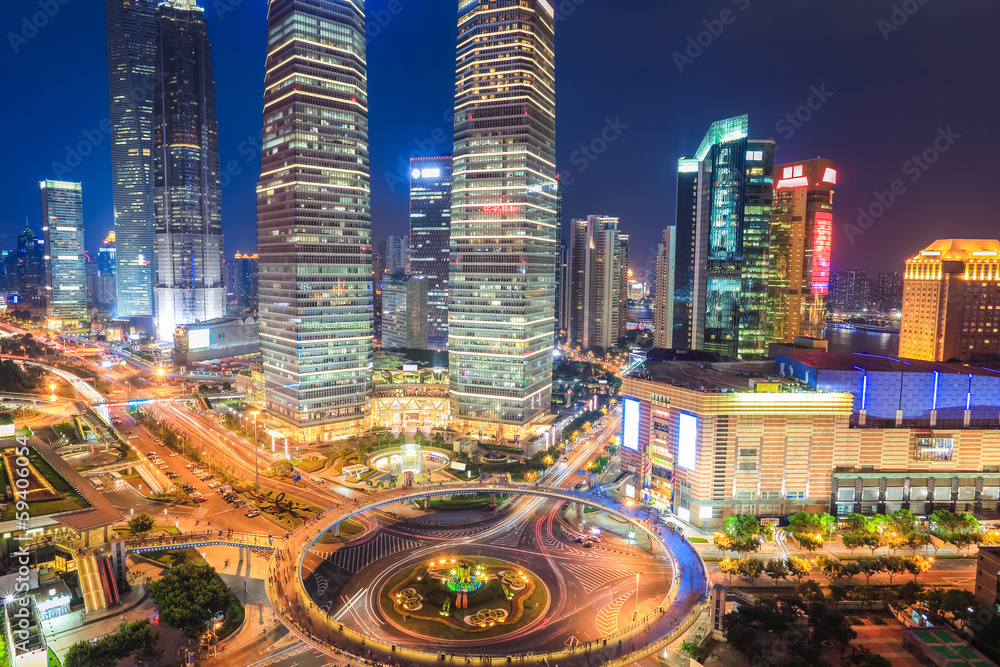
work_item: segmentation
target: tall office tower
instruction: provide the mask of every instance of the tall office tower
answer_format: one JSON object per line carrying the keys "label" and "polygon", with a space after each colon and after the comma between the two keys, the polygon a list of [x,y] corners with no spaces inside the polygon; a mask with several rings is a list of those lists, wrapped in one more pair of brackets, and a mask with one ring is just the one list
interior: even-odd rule
{"label": "tall office tower", "polygon": [[765,355],[768,244],[773,190],[774,142],[748,140],[749,123],[747,115],[714,122],[694,156],[679,159],[676,241],[671,262],[675,275],[674,346],[678,349],[704,349],[732,357],[751,358]]}
{"label": "tall office tower", "polygon": [[117,280],[116,269],[116,231],[111,231],[99,247],[96,262],[96,279],[94,287],[95,299],[98,306],[105,308],[110,308],[112,317],[116,317]]}
{"label": "tall office tower", "polygon": [[212,63],[204,11],[192,0],[173,0],[159,4],[157,18],[157,50],[154,132],[154,230],[157,336],[160,340],[172,342],[176,326],[221,318],[225,313],[225,291],[222,274],[222,250],[220,166]]}
{"label": "tall office tower", "polygon": [[577,302],[572,314],[571,341],[585,349],[596,347],[608,348],[617,346],[619,339],[624,336],[628,293],[628,236],[621,233],[619,219],[601,216],[590,216],[584,221],[576,220],[572,222],[575,237],[573,241],[572,274],[581,281],[573,287],[573,295]]}
{"label": "tall office tower", "polygon": [[970,361],[993,359],[1000,353],[1000,309],[994,308],[1000,297],[1000,240],[945,239],[936,241],[906,263],[899,349],[899,357],[940,362],[953,360]]}
{"label": "tall office tower", "polygon": [[547,0],[459,0],[449,301],[449,357],[454,419],[461,425],[495,431],[501,438],[531,437],[550,410],[555,318],[555,273],[558,251],[558,192],[555,163],[554,11]]}
{"label": "tall office tower", "polygon": [[16,257],[15,263],[16,289],[19,299],[19,303],[30,303],[36,305],[44,305],[46,301],[46,269],[43,250],[44,240],[39,240],[31,229],[27,225],[24,230],[19,234],[15,253]]}
{"label": "tall office tower", "polygon": [[258,255],[241,254],[237,252],[234,258],[235,269],[234,273],[235,283],[235,291],[239,308],[239,315],[256,315],[258,311]]}
{"label": "tall office tower", "polygon": [[571,316],[571,299],[572,285],[570,271],[572,264],[571,246],[563,240],[560,240],[560,253],[557,268],[558,279],[557,284],[557,304],[556,309],[558,316],[557,328],[560,336],[564,338],[568,337]]}
{"label": "tall office tower", "polygon": [[266,63],[262,171],[258,191],[258,228],[260,332],[268,412],[287,423],[290,438],[301,443],[313,443],[358,434],[369,412],[374,338],[368,125],[364,14],[361,4],[353,0],[271,0],[268,12],[268,53]]}
{"label": "tall office tower", "polygon": [[382,344],[383,348],[401,348],[428,349],[429,321],[427,317],[430,279],[420,276],[411,276],[398,271],[385,277],[383,281],[383,291]]}
{"label": "tall office tower", "polygon": [[830,310],[847,311],[861,311],[871,307],[872,303],[872,296],[871,283],[865,270],[857,270],[852,269],[845,271],[833,272],[831,280],[831,295],[829,301]]}
{"label": "tall office tower", "polygon": [[42,220],[47,299],[47,318],[49,328],[55,329],[74,328],[87,319],[87,300],[83,218],[82,213],[82,187],[80,183],[47,180],[40,183]]}
{"label": "tall office tower", "polygon": [[580,345],[585,335],[585,313],[587,298],[587,279],[591,241],[589,219],[573,219],[570,223],[570,237],[568,245],[569,265],[566,272],[568,285],[565,289],[569,296],[566,308],[568,320],[567,331],[567,339],[571,344]]}
{"label": "tall office tower", "polygon": [[777,178],[771,221],[768,284],[769,342],[793,343],[795,337],[822,338],[827,314],[827,299],[830,288],[830,268],[833,231],[833,196],[837,181],[836,165],[832,160],[814,159],[775,167]]}
{"label": "tall office tower", "polygon": [[428,320],[428,344],[435,349],[442,349],[447,346],[448,330],[448,317],[447,302],[448,298],[449,242],[451,218],[451,190],[452,160],[451,156],[411,158],[410,201],[409,265],[409,275],[426,279],[428,291],[428,311],[424,317]]}
{"label": "tall office tower", "polygon": [[900,311],[902,308],[903,292],[903,274],[899,272],[881,272],[878,277],[877,298],[877,306],[880,311],[885,314],[889,314],[893,311]]}
{"label": "tall office tower", "polygon": [[113,196],[115,214],[118,317],[123,319],[154,316],[153,217],[152,189],[153,175],[153,131],[156,55],[156,8],[159,0],[105,0],[110,106]]}
{"label": "tall office tower", "polygon": [[409,273],[409,260],[410,240],[408,236],[389,236],[385,242],[385,273],[392,274],[402,271],[405,275]]}
{"label": "tall office tower", "polygon": [[663,230],[662,241],[657,245],[654,305],[654,347],[668,349],[674,346],[674,319],[677,309],[674,304],[675,290],[675,272],[670,259],[676,256],[676,235],[677,227],[671,226]]}

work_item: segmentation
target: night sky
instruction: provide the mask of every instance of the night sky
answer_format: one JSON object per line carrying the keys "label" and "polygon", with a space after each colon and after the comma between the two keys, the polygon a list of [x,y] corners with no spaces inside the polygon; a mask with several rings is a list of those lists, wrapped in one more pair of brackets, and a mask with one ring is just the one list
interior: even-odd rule
{"label": "night sky", "polygon": [[[752,139],[776,139],[778,164],[819,156],[837,160],[841,179],[835,202],[834,269],[901,270],[903,259],[940,237],[1000,237],[996,202],[1000,96],[1000,5],[993,0],[834,0],[561,0],[557,36],[558,166],[565,182],[564,221],[590,214],[618,215],[630,237],[631,266],[641,271],[651,259],[662,228],[674,221],[676,158],[694,152],[712,121],[748,112]],[[4,155],[0,168],[0,246],[10,248],[26,217],[37,234],[40,224],[38,180],[57,177],[83,182],[87,245],[92,250],[112,227],[109,140],[100,128],[108,119],[104,2],[100,0],[5,0],[0,8],[3,141]],[[406,158],[450,151],[454,76],[456,0],[369,0],[369,95],[374,239],[407,232]],[[227,256],[256,246],[254,187],[258,176],[266,15],[265,0],[201,0],[208,17],[215,72],[222,165],[235,161],[237,168],[224,175],[223,219]],[[603,135],[614,139],[590,157],[579,150]],[[67,150],[80,144],[87,155],[77,162]],[[871,208],[878,218],[859,220],[858,207]],[[784,117],[797,111],[808,121],[789,123]],[[58,8],[50,19],[40,13],[46,5]]]}

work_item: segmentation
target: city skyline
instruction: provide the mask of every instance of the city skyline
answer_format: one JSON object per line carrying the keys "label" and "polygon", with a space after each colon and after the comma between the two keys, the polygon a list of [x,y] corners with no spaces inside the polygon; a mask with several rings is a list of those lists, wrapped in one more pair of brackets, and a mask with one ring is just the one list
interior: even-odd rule
{"label": "city skyline", "polygon": [[[838,209],[846,217],[834,222],[834,269],[864,265],[869,271],[902,270],[905,258],[924,246],[938,217],[955,216],[966,238],[988,221],[988,197],[974,193],[953,213],[945,193],[961,185],[959,163],[976,159],[973,143],[958,138],[952,147],[925,171],[910,158],[932,148],[942,132],[960,135],[984,123],[979,111],[961,105],[957,91],[982,77],[974,58],[970,67],[938,79],[942,92],[925,103],[919,77],[941,71],[945,64],[926,61],[918,45],[930,35],[962,53],[975,39],[958,40],[961,31],[986,29],[991,15],[970,7],[925,7],[886,41],[877,25],[889,13],[867,5],[839,17],[831,6],[816,7],[815,17],[749,9],[681,73],[668,63],[673,52],[685,54],[688,36],[695,37],[713,17],[702,8],[657,8],[649,11],[669,18],[669,33],[655,43],[667,65],[654,71],[641,60],[653,47],[641,26],[629,26],[638,35],[622,52],[601,63],[575,43],[578,37],[603,22],[620,29],[612,9],[586,2],[559,16],[561,79],[559,170],[566,174],[564,220],[598,210],[619,216],[632,236],[633,268],[649,264],[662,228],[669,224],[674,196],[670,167],[673,156],[685,154],[712,120],[747,112],[760,138],[772,137],[780,144],[776,159],[784,163],[830,153],[831,144],[852,146],[837,158],[845,177],[838,194]],[[407,163],[411,152],[448,152],[449,123],[442,119],[455,83],[442,73],[455,58],[451,8],[380,25],[370,34],[372,66],[381,72],[373,87],[373,238],[406,234],[408,166],[397,165],[400,155]],[[221,11],[210,3],[205,7],[217,62],[226,252],[252,249],[245,221],[253,212],[254,163],[260,123],[255,101],[261,94],[264,10],[245,3]],[[30,184],[46,177],[81,181],[88,190],[87,248],[95,247],[111,227],[110,143],[101,120],[107,118],[107,88],[92,85],[79,93],[78,115],[50,132],[24,132],[37,138],[24,166],[3,181],[6,208],[0,222],[11,246],[27,214],[36,233],[39,227]],[[798,51],[802,58],[778,81],[765,76],[768,95],[750,95],[737,67],[724,91],[709,91],[704,84],[715,62],[722,61],[753,35],[773,38],[795,20],[821,31],[838,55],[856,33],[862,38],[846,62],[810,53],[805,39],[793,34],[790,42],[761,57],[772,72]],[[72,33],[81,25],[103,33],[103,17],[70,4],[31,40],[4,55],[15,71],[22,55],[80,53],[52,80],[72,91],[78,84],[68,76],[94,83],[106,66],[105,46],[84,43]],[[401,53],[416,51],[428,76],[419,87],[392,70]],[[845,231],[844,221],[855,225],[859,206],[879,211],[876,191],[898,200],[867,229]],[[697,92],[702,103],[692,105],[660,104],[669,116],[653,124],[646,93],[662,98]],[[887,74],[859,71],[853,65],[887,52],[896,55]],[[914,226],[913,237],[886,254],[874,247],[892,242],[894,225]],[[29,125],[52,124],[55,112],[28,101],[36,112],[23,121]],[[593,161],[579,148],[602,136],[615,138]],[[416,101],[403,122],[392,102],[408,95]],[[594,105],[579,104],[597,84],[611,92]],[[21,16],[5,6],[3,16],[15,34]],[[861,116],[845,112],[850,103],[863,103],[874,111]],[[617,82],[612,75],[628,59],[630,75]],[[901,198],[891,194],[890,186],[898,179],[907,191]],[[920,174],[919,188],[912,185],[907,165]],[[890,118],[894,132],[886,134],[879,121]],[[646,76],[642,96],[634,82],[637,76]],[[373,19],[383,6],[369,2]]]}

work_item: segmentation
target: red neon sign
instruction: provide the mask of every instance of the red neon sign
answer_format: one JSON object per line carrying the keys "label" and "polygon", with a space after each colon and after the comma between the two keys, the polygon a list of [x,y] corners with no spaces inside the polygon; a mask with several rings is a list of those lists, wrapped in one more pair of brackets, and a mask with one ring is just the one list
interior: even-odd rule
{"label": "red neon sign", "polygon": [[484,206],[482,210],[484,213],[503,214],[513,214],[518,212],[518,205],[492,205]]}
{"label": "red neon sign", "polygon": [[829,293],[833,221],[832,213],[818,212],[815,217],[813,236],[812,272],[811,285],[812,293],[818,295],[825,295]]}

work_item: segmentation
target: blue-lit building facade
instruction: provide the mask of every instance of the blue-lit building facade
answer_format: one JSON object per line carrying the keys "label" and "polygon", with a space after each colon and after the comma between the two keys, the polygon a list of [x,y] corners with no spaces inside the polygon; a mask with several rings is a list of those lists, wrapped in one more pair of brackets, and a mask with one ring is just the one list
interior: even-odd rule
{"label": "blue-lit building facade", "polygon": [[435,349],[447,348],[448,336],[448,285],[451,214],[452,156],[411,158],[410,197],[409,270],[412,276],[426,279],[428,290],[428,344]]}
{"label": "blue-lit building facade", "polygon": [[671,259],[674,275],[673,331],[673,348],[707,350],[731,357],[758,358],[766,355],[767,267],[773,188],[774,142],[748,140],[749,122],[748,116],[739,116],[714,123],[694,155],[678,160],[678,194],[674,254]]}

